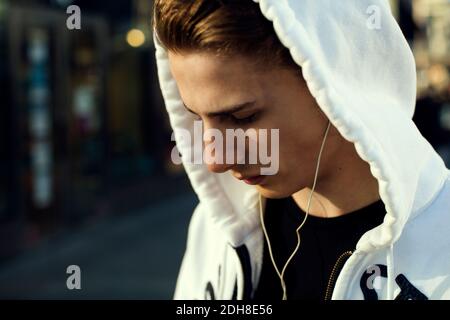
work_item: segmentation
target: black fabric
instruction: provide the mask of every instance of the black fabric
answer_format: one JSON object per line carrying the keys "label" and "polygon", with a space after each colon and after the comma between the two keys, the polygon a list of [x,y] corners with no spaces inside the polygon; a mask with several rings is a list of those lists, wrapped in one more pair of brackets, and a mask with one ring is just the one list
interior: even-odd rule
{"label": "black fabric", "polygon": [[[359,239],[365,232],[381,224],[385,214],[384,203],[380,200],[363,208],[339,217],[331,218],[321,218],[310,215],[300,231],[301,239],[301,245],[296,255],[290,263],[285,274],[285,279],[288,299],[323,300],[332,270],[338,258],[345,252],[354,250]],[[292,197],[281,199],[268,199],[266,204],[265,223],[273,251],[275,260],[280,271],[297,244],[296,229],[304,219],[305,214],[297,205]],[[264,241],[263,265],[258,286],[254,294],[253,298],[257,300],[281,300],[282,296],[281,283],[271,262],[266,241]]]}

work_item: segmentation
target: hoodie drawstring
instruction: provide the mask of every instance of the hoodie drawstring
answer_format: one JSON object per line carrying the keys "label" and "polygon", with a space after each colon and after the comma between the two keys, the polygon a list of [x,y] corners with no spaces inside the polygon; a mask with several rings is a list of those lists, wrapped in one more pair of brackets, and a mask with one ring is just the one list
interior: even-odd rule
{"label": "hoodie drawstring", "polygon": [[393,244],[390,244],[390,245],[387,257],[387,290],[386,299],[389,300],[393,300],[394,298],[395,283],[394,260],[394,255]]}

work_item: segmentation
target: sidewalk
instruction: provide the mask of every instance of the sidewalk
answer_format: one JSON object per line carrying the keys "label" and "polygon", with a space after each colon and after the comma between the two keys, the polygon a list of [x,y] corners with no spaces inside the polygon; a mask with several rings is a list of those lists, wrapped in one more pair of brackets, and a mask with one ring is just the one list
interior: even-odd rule
{"label": "sidewalk", "polygon": [[[154,299],[168,299],[172,297],[178,270],[185,247],[186,236],[189,219],[198,201],[193,193],[187,193],[165,199],[146,209],[117,216],[108,217],[94,225],[85,227],[76,233],[52,238],[36,250],[25,254],[9,262],[0,268],[0,298],[7,299]],[[68,290],[66,286],[66,267],[73,264],[81,267],[81,290]]]}

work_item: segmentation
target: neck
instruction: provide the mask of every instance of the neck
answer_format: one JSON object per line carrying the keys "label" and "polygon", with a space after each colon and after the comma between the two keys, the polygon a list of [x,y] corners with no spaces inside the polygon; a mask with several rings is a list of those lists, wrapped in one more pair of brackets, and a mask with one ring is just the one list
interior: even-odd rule
{"label": "neck", "polygon": [[[313,216],[328,218],[341,216],[362,208],[380,199],[378,191],[378,182],[371,174],[369,164],[362,160],[357,154],[352,143],[347,142],[344,147],[349,149],[342,153],[348,155],[343,159],[335,159],[333,167],[324,174],[319,176],[311,201],[309,214]],[[306,212],[311,190],[310,188],[305,188],[291,195],[302,211]]]}

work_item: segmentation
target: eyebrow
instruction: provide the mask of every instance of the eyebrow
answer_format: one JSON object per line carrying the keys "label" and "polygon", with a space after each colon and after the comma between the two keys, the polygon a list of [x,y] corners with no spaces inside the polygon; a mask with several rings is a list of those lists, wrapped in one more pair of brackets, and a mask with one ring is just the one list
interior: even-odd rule
{"label": "eyebrow", "polygon": [[[255,101],[252,101],[248,102],[237,105],[222,108],[224,109],[220,111],[208,112],[207,111],[206,116],[211,117],[228,116],[240,111],[241,111],[252,106],[257,102]],[[184,107],[190,112],[196,115],[198,114],[196,113],[187,107],[185,103],[183,102]]]}

